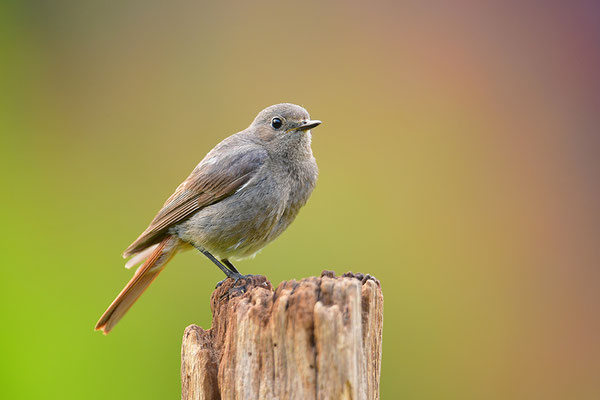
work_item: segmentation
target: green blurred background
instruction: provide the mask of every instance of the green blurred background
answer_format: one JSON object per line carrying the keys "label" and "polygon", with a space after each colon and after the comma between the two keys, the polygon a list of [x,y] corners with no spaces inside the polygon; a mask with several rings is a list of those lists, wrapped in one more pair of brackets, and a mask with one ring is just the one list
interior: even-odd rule
{"label": "green blurred background", "polygon": [[192,323],[210,327],[209,295],[223,274],[201,255],[181,253],[108,337],[92,330],[97,319],[131,276],[119,254],[146,226],[160,206],[209,149],[225,137],[246,127],[263,106],[285,101],[301,104],[325,124],[313,131],[313,148],[320,167],[320,179],[312,198],[289,230],[254,259],[238,263],[242,272],[266,274],[273,283],[320,274],[322,269],[369,272],[381,280],[386,298],[381,390],[383,399],[600,399],[600,194],[600,8],[597,2],[457,2],[337,1],[297,2],[3,1],[0,13],[0,98],[2,237],[0,296],[2,303],[0,397],[4,399],[163,399],[180,397],[180,344],[184,328]]}

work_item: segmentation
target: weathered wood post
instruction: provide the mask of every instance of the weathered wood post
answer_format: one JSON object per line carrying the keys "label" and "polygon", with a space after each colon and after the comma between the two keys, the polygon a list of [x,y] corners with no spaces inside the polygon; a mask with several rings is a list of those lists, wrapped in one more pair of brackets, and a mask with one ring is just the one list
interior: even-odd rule
{"label": "weathered wood post", "polygon": [[369,275],[346,273],[341,278],[326,270],[320,278],[312,277],[297,281],[282,282],[275,291],[264,276],[248,276],[242,288],[230,290],[233,282],[229,279],[213,292],[211,299],[213,318],[211,329],[205,330],[193,324],[185,330],[182,347],[182,399],[280,399],[378,399],[382,340],[383,312],[383,296],[379,282]]}

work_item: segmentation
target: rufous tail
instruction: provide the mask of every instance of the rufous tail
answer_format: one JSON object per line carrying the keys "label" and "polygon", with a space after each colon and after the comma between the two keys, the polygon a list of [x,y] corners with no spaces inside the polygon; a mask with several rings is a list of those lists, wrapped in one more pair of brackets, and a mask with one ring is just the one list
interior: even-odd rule
{"label": "rufous tail", "polygon": [[124,288],[100,318],[95,327],[96,330],[102,330],[103,334],[108,334],[134,303],[164,268],[165,266],[175,254],[179,248],[180,241],[177,237],[169,236],[161,241],[145,261],[138,269],[133,277]]}

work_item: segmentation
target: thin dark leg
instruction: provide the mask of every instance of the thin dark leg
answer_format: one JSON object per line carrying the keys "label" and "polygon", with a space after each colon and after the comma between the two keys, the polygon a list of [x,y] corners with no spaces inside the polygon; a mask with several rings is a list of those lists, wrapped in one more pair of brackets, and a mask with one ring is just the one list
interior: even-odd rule
{"label": "thin dark leg", "polygon": [[205,250],[198,247],[194,246],[195,247],[203,254],[208,258],[223,271],[228,278],[231,278],[237,281],[238,280],[244,277],[236,270],[234,271],[229,269],[220,262],[209,252]]}
{"label": "thin dark leg", "polygon": [[221,262],[225,265],[232,271],[236,273],[240,274],[239,272],[233,264],[227,259],[222,259]]}

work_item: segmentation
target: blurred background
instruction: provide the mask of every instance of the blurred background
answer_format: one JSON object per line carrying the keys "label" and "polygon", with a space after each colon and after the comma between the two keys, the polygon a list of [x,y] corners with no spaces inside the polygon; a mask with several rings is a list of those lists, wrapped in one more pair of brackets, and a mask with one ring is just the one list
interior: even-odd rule
{"label": "blurred background", "polygon": [[246,127],[263,107],[283,101],[301,104],[325,124],[313,131],[313,149],[321,170],[316,191],[293,225],[254,259],[237,263],[242,272],[265,274],[274,283],[316,275],[325,269],[371,273],[382,281],[385,299],[381,397],[387,399],[600,399],[600,182],[600,7],[597,2],[479,2],[317,1],[313,2],[5,1],[0,7],[0,152],[2,218],[0,372],[1,399],[163,399],[180,397],[180,345],[184,328],[192,323],[210,327],[209,296],[223,274],[199,253],[181,253],[108,337],[93,331],[94,323],[132,275],[119,255],[142,231],[175,188],[218,141]]}

